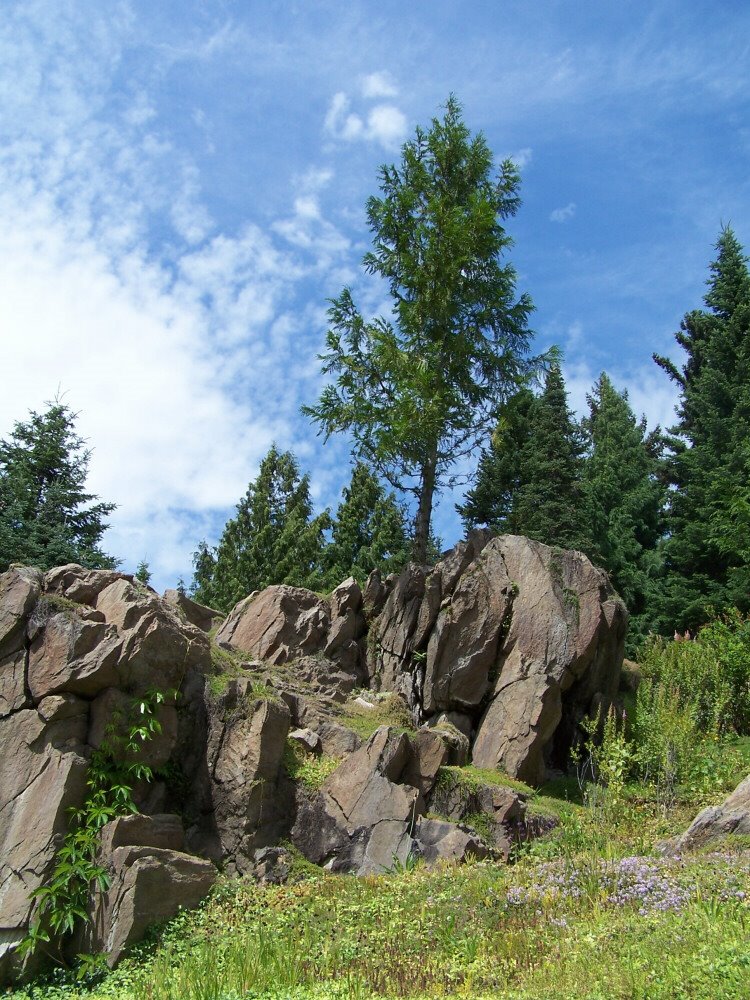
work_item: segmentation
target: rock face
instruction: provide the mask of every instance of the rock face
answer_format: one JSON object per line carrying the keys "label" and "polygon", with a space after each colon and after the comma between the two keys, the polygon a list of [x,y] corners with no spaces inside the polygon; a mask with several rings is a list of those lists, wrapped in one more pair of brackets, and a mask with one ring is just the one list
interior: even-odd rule
{"label": "rock face", "polygon": [[199,603],[191,599],[182,591],[175,589],[167,589],[163,596],[166,603],[177,609],[187,622],[199,628],[204,632],[208,632],[222,621],[224,617],[222,613]]}
{"label": "rock face", "polygon": [[[28,568],[13,569],[0,576],[0,854],[0,980],[18,973],[23,965],[14,949],[36,918],[38,905],[30,895],[48,881],[69,823],[69,811],[83,805],[90,757],[117,710],[126,713],[150,688],[179,689],[189,674],[210,667],[209,643],[203,633],[182,621],[163,601],[122,574],[65,565],[44,575]],[[139,759],[157,768],[172,758],[177,736],[176,710],[164,704],[161,711],[162,731]]]}
{"label": "rock face", "polygon": [[706,808],[698,814],[686,831],[668,846],[680,850],[688,850],[717,841],[728,835],[741,835],[750,836],[750,775],[748,775],[721,805]]}
{"label": "rock face", "polygon": [[602,571],[597,569],[580,553],[557,550],[519,536],[490,537],[479,532],[457,546],[431,570],[411,565],[394,582],[368,641],[368,672],[374,686],[402,693],[418,720],[432,720],[441,713],[455,713],[468,720],[473,736],[472,759],[478,767],[501,768],[511,775],[534,783],[543,780],[546,760],[565,757],[578,722],[596,697],[608,703],[616,696],[628,614]]}
{"label": "rock face", "polygon": [[[91,756],[152,690],[180,693],[157,707],[158,730],[135,756],[156,771],[152,782],[136,782],[131,792],[141,815],[117,819],[101,832],[100,863],[110,872],[111,886],[91,896],[92,923],[80,938],[78,951],[104,949],[114,963],[148,925],[198,901],[214,882],[215,866],[272,880],[282,879],[290,864],[278,845],[289,838],[309,860],[336,871],[382,872],[419,855],[427,861],[507,855],[516,838],[537,827],[527,815],[524,795],[503,785],[449,778],[469,760],[536,783],[549,765],[562,766],[582,714],[615,697],[627,618],[605,575],[579,553],[562,552],[523,538],[476,532],[430,569],[414,565],[384,580],[374,572],[363,591],[349,578],[326,599],[303,589],[278,585],[244,599],[220,625],[213,648],[205,630],[214,627],[216,613],[173,591],[162,598],[126,574],[67,565],[47,573],[16,567],[0,577],[0,982],[28,971],[15,948],[39,915],[32,893],[48,882],[69,823],[69,812],[84,803]],[[382,726],[363,742],[347,712],[373,718],[397,697],[399,726],[412,716],[414,732]],[[293,778],[291,760],[306,754],[321,768],[335,757],[339,764],[316,792]],[[721,814],[729,826],[741,805],[738,799]],[[469,824],[482,813],[482,835]]]}
{"label": "rock face", "polygon": [[355,679],[360,678],[360,651],[358,643],[365,631],[365,621],[361,612],[362,594],[355,580],[350,578],[335,589],[328,601],[309,591],[284,585],[272,586],[259,593],[253,594],[236,605],[217,633],[217,641],[278,666],[311,654],[320,654],[337,663]]}
{"label": "rock face", "polygon": [[485,857],[491,852],[476,830],[456,824],[470,813],[480,813],[486,805],[497,830],[497,843],[506,856],[517,824],[523,822],[526,807],[523,796],[508,789],[499,789],[496,803],[489,794],[487,802],[468,796],[458,804],[451,800],[445,821],[425,817],[428,807],[435,812],[444,804],[437,782],[440,761],[445,760],[449,750],[435,731],[424,730],[408,735],[383,726],[330,776],[318,794],[298,793],[296,822],[291,832],[293,842],[307,858],[333,871],[355,871],[361,875],[388,871],[412,857],[423,857],[429,864],[439,860],[464,860],[469,857]]}
{"label": "rock face", "polygon": [[207,761],[210,778],[208,792],[213,820],[209,836],[201,844],[202,850],[218,862],[225,861],[229,870],[243,872],[252,867],[255,849],[276,843],[285,833],[289,808],[281,783],[282,775],[281,764],[290,723],[290,709],[280,700],[254,697],[249,681],[241,679],[232,683],[212,711],[208,730]]}

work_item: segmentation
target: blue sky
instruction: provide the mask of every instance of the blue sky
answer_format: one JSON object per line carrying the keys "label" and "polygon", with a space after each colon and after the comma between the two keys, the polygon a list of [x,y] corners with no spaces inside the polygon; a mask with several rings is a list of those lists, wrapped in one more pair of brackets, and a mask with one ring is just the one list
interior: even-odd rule
{"label": "blue sky", "polygon": [[[90,485],[102,498],[119,504],[104,544],[130,570],[145,556],[160,588],[190,576],[190,556],[201,537],[214,542],[271,443],[293,449],[312,479],[317,506],[335,506],[349,471],[346,441],[323,442],[299,414],[299,404],[315,400],[321,384],[316,355],[324,345],[326,300],[348,283],[365,311],[384,309],[383,292],[358,267],[368,243],[364,201],[375,191],[378,165],[398,159],[400,144],[454,92],[463,103],[467,125],[484,133],[498,160],[511,155],[521,167],[523,205],[509,225],[520,288],[534,299],[535,348],[561,345],[572,406],[581,409],[596,375],[605,368],[651,424],[670,421],[674,390],[651,360],[652,351],[674,355],[673,335],[684,312],[699,305],[719,226],[728,221],[750,248],[750,6],[742,2],[447,2],[238,2],[214,0],[149,3],[6,0],[0,22],[0,317],[0,435],[59,392],[79,415],[79,428],[93,446]],[[438,508],[435,525],[448,545],[460,534],[451,496]]]}

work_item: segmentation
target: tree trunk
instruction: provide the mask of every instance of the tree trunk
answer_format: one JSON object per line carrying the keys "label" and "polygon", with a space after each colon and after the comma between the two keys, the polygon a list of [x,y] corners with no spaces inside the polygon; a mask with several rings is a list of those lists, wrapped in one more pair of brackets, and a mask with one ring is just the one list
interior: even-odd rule
{"label": "tree trunk", "polygon": [[430,452],[422,469],[422,479],[418,510],[415,521],[415,531],[413,545],[413,560],[419,564],[427,563],[427,557],[435,482],[437,455],[437,446],[430,448]]}

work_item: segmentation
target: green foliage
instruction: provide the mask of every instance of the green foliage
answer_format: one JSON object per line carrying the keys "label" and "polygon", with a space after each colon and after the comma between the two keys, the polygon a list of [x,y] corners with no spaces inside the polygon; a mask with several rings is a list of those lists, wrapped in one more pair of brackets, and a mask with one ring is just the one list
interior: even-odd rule
{"label": "green foliage", "polygon": [[235,517],[228,522],[215,552],[202,542],[194,555],[195,572],[192,593],[196,600],[223,611],[229,611],[233,605],[254,591],[275,584],[287,584],[321,589],[324,534],[331,524],[328,512],[313,518],[308,475],[300,476],[297,461],[290,452],[281,452],[273,445],[260,465],[258,477],[249,484],[246,495],[238,505]]}
{"label": "green foliage", "polygon": [[699,631],[694,641],[668,641],[654,637],[644,645],[639,656],[645,678],[675,693],[681,708],[692,716],[699,730],[707,734],[724,735],[731,733],[742,735],[750,733],[750,618],[734,610],[714,620]]}
{"label": "green foliage", "polygon": [[[747,996],[747,937],[750,921],[743,897],[750,889],[750,867],[746,853],[676,859],[632,856],[632,844],[618,827],[606,824],[603,833],[613,839],[605,852],[586,839],[603,822],[588,809],[570,807],[581,846],[541,861],[523,853],[514,866],[483,862],[458,866],[401,866],[391,874],[353,879],[319,872],[315,878],[283,886],[259,886],[248,880],[221,879],[212,896],[196,912],[179,914],[157,940],[124,961],[97,986],[84,992],[70,977],[17,993],[12,1000],[144,999],[149,1000],[345,1000],[386,997],[534,1000],[541,997],[623,1000],[714,1000],[718,995],[736,1000]],[[664,832],[664,822],[644,810],[636,825],[651,838]]]}
{"label": "green foliage", "polygon": [[14,562],[37,566],[42,569],[73,562],[92,568],[115,568],[119,562],[101,551],[100,542],[107,527],[106,518],[115,508],[114,504],[97,502],[97,497],[84,491],[91,452],[75,431],[76,415],[65,405],[55,401],[41,414],[31,411],[27,422],[17,422],[10,436],[0,442],[0,573]]}
{"label": "green foliage", "polygon": [[529,436],[520,456],[523,479],[516,495],[514,516],[519,533],[557,547],[587,550],[590,544],[588,533],[589,517],[582,483],[584,440],[580,429],[567,405],[567,395],[559,365],[553,364],[547,373],[543,392],[534,402],[529,411]]}
{"label": "green foliage", "polygon": [[[588,799],[597,794],[599,784],[607,790],[602,800],[605,809],[610,816],[623,808],[625,786],[630,775],[634,753],[633,747],[625,734],[624,720],[611,708],[602,720],[600,709],[593,718],[583,720],[581,725],[587,738],[582,746],[574,747],[571,754],[578,771],[579,780],[584,787]],[[583,785],[587,777],[592,781],[589,785]]]}
{"label": "green foliage", "polygon": [[463,786],[472,791],[477,791],[482,785],[493,785],[510,788],[524,795],[531,796],[535,793],[530,786],[519,780],[512,778],[500,770],[479,768],[473,765],[466,765],[462,766],[444,766],[439,769],[437,779],[438,783],[452,787],[457,784]]}
{"label": "green foliage", "polygon": [[38,900],[34,922],[20,947],[22,953],[33,952],[40,944],[51,941],[49,931],[57,938],[71,934],[78,922],[88,920],[89,889],[94,885],[104,892],[110,883],[107,873],[97,862],[99,832],[104,825],[116,817],[138,812],[132,797],[133,784],[152,781],[152,769],[138,759],[143,745],[162,730],[157,717],[158,708],[169,697],[176,699],[178,693],[150,690],[141,698],[135,698],[127,715],[117,712],[106,728],[102,743],[91,755],[87,778],[88,791],[83,805],[71,813],[70,824],[48,883],[33,892],[31,897]]}
{"label": "green foliage", "polygon": [[144,558],[138,565],[135,575],[136,580],[145,585],[149,585],[151,580],[152,576],[148,562],[147,563]]}
{"label": "green foliage", "polygon": [[547,372],[543,392],[534,398],[527,389],[517,396],[507,408],[496,428],[491,447],[481,460],[475,485],[464,506],[459,508],[466,525],[485,524],[502,531],[518,533],[561,548],[590,549],[589,516],[583,484],[584,437],[569,408],[562,374],[558,363],[553,363]]}
{"label": "green foliage", "polygon": [[500,262],[512,241],[500,223],[518,210],[519,175],[512,161],[505,161],[495,179],[492,153],[481,133],[473,138],[463,121],[458,101],[450,96],[442,119],[433,119],[428,131],[418,127],[414,138],[403,146],[400,164],[380,168],[381,197],[371,197],[366,208],[374,245],[364,258],[364,268],[387,282],[393,302],[393,320],[381,317],[368,322],[357,309],[348,287],[330,304],[327,352],[321,357],[324,373],[332,377],[316,405],[302,408],[328,434],[345,431],[352,436],[356,453],[399,489],[411,492],[416,500],[414,557],[425,563],[434,493],[451,480],[450,471],[459,459],[472,451],[492,420],[498,405],[517,388],[532,364],[524,358],[529,342],[527,319],[532,307],[527,295],[515,300],[516,275],[510,264]]}
{"label": "green foliage", "polygon": [[750,274],[742,248],[730,227],[721,231],[705,298],[706,310],[694,310],[685,316],[675,339],[688,356],[681,370],[665,357],[654,358],[680,388],[679,423],[670,430],[668,473],[672,489],[669,494],[668,535],[664,548],[667,576],[661,611],[661,627],[666,634],[703,624],[714,613],[736,606],[745,611],[750,608],[750,571],[745,532],[750,471]]}
{"label": "green foliage", "polygon": [[344,712],[341,722],[364,739],[368,739],[380,726],[386,725],[398,730],[407,732],[415,730],[414,723],[408,707],[402,698],[394,693],[374,696],[372,692],[368,691],[364,694],[369,698],[373,698],[373,708],[367,708],[351,701],[344,706]]}
{"label": "green foliage", "polygon": [[341,761],[334,757],[325,755],[315,756],[306,752],[297,741],[287,738],[283,758],[283,765],[288,775],[309,790],[314,791],[320,789],[326,779],[339,765]]}
{"label": "green foliage", "polygon": [[661,470],[661,437],[659,433],[647,434],[645,418],[638,422],[628,402],[627,392],[619,393],[603,372],[589,397],[589,418],[584,422],[589,441],[589,453],[584,466],[584,483],[590,517],[591,546],[588,553],[596,564],[604,567],[630,612],[629,651],[633,651],[644,636],[653,619],[662,561],[656,549],[662,533],[664,488],[658,477]]}
{"label": "green foliage", "polygon": [[653,636],[641,650],[642,677],[636,695],[634,710],[626,726],[619,723],[612,711],[605,720],[584,720],[583,726],[589,737],[583,749],[579,749],[577,762],[581,779],[600,783],[608,792],[603,798],[596,784],[586,785],[587,795],[599,798],[607,808],[621,809],[623,791],[628,778],[634,778],[654,793],[661,808],[671,808],[680,795],[700,804],[715,794],[717,788],[730,788],[742,769],[742,757],[731,741],[750,729],[750,621],[736,612],[705,627],[694,641],[669,641]]}
{"label": "green foliage", "polygon": [[325,579],[332,589],[352,574],[362,585],[372,570],[378,568],[385,574],[401,569],[409,559],[410,547],[404,522],[404,515],[392,494],[387,494],[371,471],[362,462],[355,464],[350,484],[343,492],[343,498],[333,522],[331,540],[324,553]]}
{"label": "green foliage", "polygon": [[516,534],[521,531],[516,515],[516,499],[518,492],[525,480],[525,470],[522,458],[523,449],[527,444],[531,433],[530,412],[535,400],[534,395],[530,389],[524,388],[509,399],[501,409],[496,426],[493,430],[489,447],[482,452],[473,488],[467,492],[464,503],[456,508],[462,519],[467,530],[477,525],[485,525],[500,533]]}

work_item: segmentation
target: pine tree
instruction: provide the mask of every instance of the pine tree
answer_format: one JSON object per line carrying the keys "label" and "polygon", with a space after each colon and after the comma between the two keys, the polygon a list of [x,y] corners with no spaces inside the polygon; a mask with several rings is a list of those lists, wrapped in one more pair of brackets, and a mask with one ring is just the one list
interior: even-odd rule
{"label": "pine tree", "polygon": [[329,586],[334,587],[351,574],[362,584],[375,567],[387,574],[400,568],[409,560],[410,546],[405,527],[404,516],[393,494],[387,494],[373,473],[362,463],[357,463],[353,470],[350,484],[344,491],[332,528],[332,538],[325,554],[326,579]]}
{"label": "pine tree", "polygon": [[666,358],[655,356],[655,360],[681,388],[677,425],[670,429],[668,473],[672,489],[669,494],[668,537],[665,545],[666,579],[661,612],[661,626],[664,631],[696,627],[706,621],[710,614],[735,605],[745,610],[749,604],[747,560],[740,546],[743,503],[750,472],[747,442],[750,435],[750,277],[748,261],[733,231],[727,227],[719,235],[716,260],[711,264],[704,310],[696,310],[685,315],[675,339],[688,356],[681,370]]}
{"label": "pine tree", "polygon": [[300,477],[297,461],[290,452],[280,452],[273,446],[260,464],[258,477],[249,484],[246,496],[238,503],[236,516],[227,523],[215,554],[203,541],[194,556],[195,575],[193,589],[196,599],[220,610],[228,611],[235,603],[252,592],[274,584],[288,584],[319,589],[323,579],[322,562],[325,532],[330,526],[330,516],[326,513],[313,518],[308,475]]}
{"label": "pine tree", "polygon": [[149,585],[152,577],[149,564],[145,559],[142,559],[138,565],[135,576],[138,581],[146,585]]}
{"label": "pine tree", "polygon": [[584,479],[590,516],[591,547],[588,553],[595,563],[605,568],[631,613],[630,636],[631,648],[647,631],[652,619],[661,563],[657,548],[662,532],[664,488],[659,479],[662,438],[658,429],[650,435],[646,429],[645,418],[638,422],[628,402],[627,392],[618,393],[606,374],[602,373],[588,399],[590,414],[585,422],[590,451],[584,466]]}
{"label": "pine tree", "polygon": [[393,316],[367,321],[359,312],[348,288],[332,302],[323,371],[332,376],[316,405],[302,408],[328,434],[345,431],[353,437],[355,452],[397,489],[413,493],[416,504],[413,551],[416,562],[426,561],[434,497],[441,487],[455,482],[451,471],[462,456],[469,454],[494,421],[497,405],[514,392],[535,363],[527,358],[530,335],[527,323],[532,304],[525,294],[516,299],[514,268],[502,259],[512,242],[501,222],[517,211],[519,176],[512,161],[503,162],[496,177],[493,155],[481,133],[472,137],[462,119],[460,103],[451,96],[441,120],[433,119],[429,130],[417,129],[414,139],[403,146],[400,163],[380,168],[381,197],[371,197],[366,206],[374,247],[363,259],[365,270],[386,280],[393,303]]}
{"label": "pine tree", "polygon": [[107,527],[106,518],[115,508],[115,504],[98,502],[98,497],[85,491],[91,452],[75,431],[76,415],[67,406],[55,400],[44,413],[31,412],[28,421],[16,423],[10,437],[0,442],[0,572],[15,562],[29,564],[44,569],[67,563],[77,563],[90,568],[115,568],[119,561],[103,553],[99,543]]}
{"label": "pine tree", "polygon": [[529,430],[527,439],[521,450],[519,459],[522,478],[515,495],[512,513],[513,524],[517,532],[551,545],[587,551],[590,547],[588,527],[589,519],[582,479],[585,444],[583,435],[568,406],[564,381],[559,365],[554,363],[548,369],[542,394],[535,398],[529,409]]}
{"label": "pine tree", "polygon": [[518,492],[524,480],[524,471],[521,456],[530,435],[530,411],[535,399],[531,390],[526,388],[510,398],[501,411],[489,445],[481,454],[474,487],[467,492],[464,504],[455,506],[467,530],[478,525],[487,526],[500,533],[518,533],[520,529],[515,516],[515,505]]}

